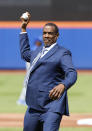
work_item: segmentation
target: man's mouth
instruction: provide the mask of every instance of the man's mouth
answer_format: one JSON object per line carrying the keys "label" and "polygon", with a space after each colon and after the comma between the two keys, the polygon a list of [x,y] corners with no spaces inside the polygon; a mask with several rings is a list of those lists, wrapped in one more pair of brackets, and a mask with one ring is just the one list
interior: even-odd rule
{"label": "man's mouth", "polygon": [[44,38],[44,40],[48,40],[48,38]]}
{"label": "man's mouth", "polygon": [[45,38],[44,41],[50,41],[50,39]]}

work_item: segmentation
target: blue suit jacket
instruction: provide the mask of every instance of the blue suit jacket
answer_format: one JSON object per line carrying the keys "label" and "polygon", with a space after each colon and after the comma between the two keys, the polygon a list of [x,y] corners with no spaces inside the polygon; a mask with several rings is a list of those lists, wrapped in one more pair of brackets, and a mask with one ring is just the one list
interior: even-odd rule
{"label": "blue suit jacket", "polygon": [[[62,47],[60,47],[57,43],[51,50],[36,63],[31,72],[30,75],[28,83],[26,97],[26,101],[27,105],[31,107],[33,109],[40,111],[48,110],[53,112],[57,112],[63,115],[69,115],[68,105],[67,90],[68,89],[74,84],[77,78],[77,74],[76,71],[73,66],[72,62],[71,53],[66,49]],[[37,55],[41,49],[42,47],[37,49],[35,52],[30,51],[30,48],[27,33],[25,34],[20,34],[20,47],[21,57],[28,62],[32,63],[32,62]],[[65,87],[66,87],[64,92],[60,98],[61,99],[55,100],[51,100],[49,97],[49,91],[59,84],[61,83],[65,85]]]}

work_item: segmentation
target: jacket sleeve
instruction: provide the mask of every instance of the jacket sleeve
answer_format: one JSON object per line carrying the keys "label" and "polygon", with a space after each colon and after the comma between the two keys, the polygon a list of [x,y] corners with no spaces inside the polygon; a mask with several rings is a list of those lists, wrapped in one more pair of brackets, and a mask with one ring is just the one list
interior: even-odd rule
{"label": "jacket sleeve", "polygon": [[28,62],[30,62],[31,55],[30,48],[29,41],[27,33],[22,33],[24,34],[20,34],[20,48],[21,58]]}
{"label": "jacket sleeve", "polygon": [[65,85],[65,90],[69,89],[76,81],[77,79],[77,73],[72,63],[72,59],[71,52],[67,50],[67,51],[64,52],[62,57],[61,60],[61,64],[60,62],[61,67],[63,70],[65,74],[65,76],[61,83]]}

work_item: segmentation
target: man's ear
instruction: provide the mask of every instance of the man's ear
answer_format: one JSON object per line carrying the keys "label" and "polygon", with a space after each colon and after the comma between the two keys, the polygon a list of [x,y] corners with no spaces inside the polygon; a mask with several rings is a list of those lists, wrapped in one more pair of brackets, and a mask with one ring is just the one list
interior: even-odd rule
{"label": "man's ear", "polygon": [[59,37],[59,32],[56,34],[57,38]]}

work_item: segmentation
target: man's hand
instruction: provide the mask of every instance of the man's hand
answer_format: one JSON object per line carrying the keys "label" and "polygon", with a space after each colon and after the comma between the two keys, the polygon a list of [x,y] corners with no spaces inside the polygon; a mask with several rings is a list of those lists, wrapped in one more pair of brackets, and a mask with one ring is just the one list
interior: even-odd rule
{"label": "man's hand", "polygon": [[65,89],[65,86],[62,84],[60,84],[58,85],[51,90],[49,96],[51,99],[55,100],[60,98],[60,97],[63,93]]}
{"label": "man's hand", "polygon": [[[28,24],[30,21],[31,16],[29,12],[26,12],[28,17],[28,19],[26,20],[21,16],[20,18],[22,22],[21,26],[21,30],[22,32],[26,32],[26,28]],[[22,15],[23,15],[23,14],[22,13]]]}

